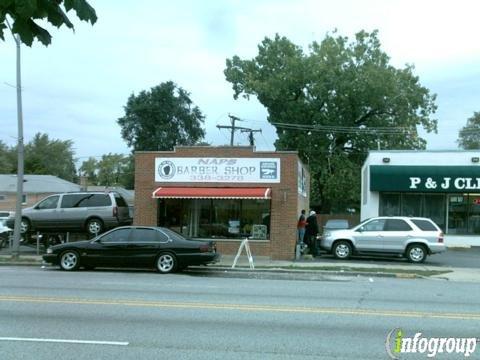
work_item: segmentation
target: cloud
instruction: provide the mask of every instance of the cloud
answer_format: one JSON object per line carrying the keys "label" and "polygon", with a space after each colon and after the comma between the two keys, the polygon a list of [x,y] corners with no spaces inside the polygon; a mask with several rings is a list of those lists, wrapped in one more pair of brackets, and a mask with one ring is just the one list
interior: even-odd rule
{"label": "cloud", "polygon": [[[338,29],[339,34],[352,37],[357,31],[379,29],[383,47],[396,67],[403,67],[405,63],[414,63],[421,83],[438,95],[439,135],[425,135],[429,147],[456,148],[456,132],[478,108],[478,90],[480,50],[477,46],[477,15],[480,11],[480,4],[475,1],[448,2],[399,0],[329,1],[300,0],[226,1],[121,1],[106,0],[94,3],[99,19],[94,26],[74,20],[76,31],[52,28],[53,44],[47,48],[37,43],[31,48],[22,47],[22,71],[24,92],[25,138],[27,142],[37,132],[47,132],[51,138],[73,139],[78,156],[96,156],[111,152],[129,152],[116,121],[122,114],[129,95],[170,80],[190,92],[193,100],[206,116],[207,141],[217,145],[229,143],[228,131],[216,129],[216,125],[229,123],[228,112],[245,119],[249,127],[263,129],[262,134],[256,134],[257,144],[263,150],[272,149],[276,137],[274,129],[266,122],[267,112],[255,99],[233,101],[231,85],[224,78],[225,59],[237,54],[242,58],[253,58],[258,52],[257,46],[265,36],[284,35],[305,49],[314,41],[320,42],[326,33]],[[0,120],[1,127],[0,140],[13,144],[16,139],[16,90],[4,83],[15,84],[15,47],[8,37],[0,47]],[[244,133],[235,137],[244,144],[249,143]]]}

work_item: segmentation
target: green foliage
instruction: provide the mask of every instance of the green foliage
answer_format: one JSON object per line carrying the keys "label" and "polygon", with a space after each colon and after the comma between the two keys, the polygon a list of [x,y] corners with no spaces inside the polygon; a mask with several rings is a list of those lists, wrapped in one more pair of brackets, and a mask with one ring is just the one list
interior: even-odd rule
{"label": "green foliage", "polygon": [[4,143],[0,140],[0,174],[9,174],[14,172],[16,166],[15,157],[15,152],[11,149]]}
{"label": "green foliage", "polygon": [[89,22],[93,25],[97,19],[95,10],[84,0],[0,0],[0,38],[5,41],[5,32],[7,28],[7,14],[13,19],[12,32],[19,35],[21,42],[29,46],[31,46],[35,38],[46,46],[51,43],[51,36],[49,32],[38,24],[38,20],[45,21],[58,28],[64,25],[73,30],[74,26],[69,19],[66,13],[71,10],[75,11],[76,15],[80,20]]}
{"label": "green foliage", "polygon": [[470,150],[480,150],[480,112],[474,112],[474,115],[467,120],[467,124],[459,132],[457,142],[461,149]]}
{"label": "green foliage", "polygon": [[121,154],[112,154],[110,153],[102,156],[101,160],[98,161],[92,157],[83,162],[79,170],[82,176],[86,176],[88,185],[109,186],[121,186],[127,189],[133,189],[134,185],[134,155],[125,156]]}
{"label": "green foliage", "polygon": [[[74,157],[73,142],[69,140],[50,139],[47,134],[37,133],[31,141],[24,146],[24,168],[25,174],[51,175],[56,176],[68,181],[76,181],[76,171],[74,163]],[[17,147],[8,148],[5,144],[0,143],[0,173],[17,173]]]}
{"label": "green foliage", "polygon": [[87,184],[90,185],[95,185],[97,184],[98,162],[94,157],[89,157],[88,160],[82,162],[82,164],[79,170],[80,175],[86,177],[87,179]]}
{"label": "green foliage", "polygon": [[121,127],[121,133],[128,145],[135,151],[150,151],[171,150],[178,145],[193,145],[203,139],[205,132],[201,126],[204,121],[204,117],[197,106],[194,106],[186,91],[170,81],[154,87],[149,91],[142,91],[136,97],[133,93],[129,98],[125,110],[125,116],[118,119],[118,123]]}
{"label": "green foliage", "polygon": [[242,60],[237,55],[226,61],[225,77],[232,84],[234,98],[256,96],[268,111],[268,121],[276,127],[278,139],[275,145],[278,150],[298,150],[300,157],[309,165],[312,178],[312,204],[321,206],[323,212],[329,212],[335,207],[347,204],[359,206],[359,195],[360,168],[370,149],[423,149],[427,143],[417,134],[417,126],[422,126],[427,132],[436,131],[437,123],[431,116],[436,110],[435,97],[428,89],[420,85],[419,80],[413,73],[413,66],[397,69],[389,64],[389,57],[382,50],[376,32],[368,33],[360,31],[353,41],[341,36],[327,35],[321,43],[312,43],[307,53],[285,37],[265,38],[259,46],[257,56],[250,60]]}
{"label": "green foliage", "polygon": [[110,154],[103,155],[101,159],[98,163],[98,184],[106,186],[112,186],[120,184],[120,179],[124,172],[127,163],[127,159],[121,154]]}
{"label": "green foliage", "polygon": [[67,140],[49,139],[48,135],[37,133],[29,143],[25,145],[25,163],[24,170],[26,174],[33,174],[54,175],[68,181],[75,181],[76,175],[76,171],[74,163],[73,140]]}

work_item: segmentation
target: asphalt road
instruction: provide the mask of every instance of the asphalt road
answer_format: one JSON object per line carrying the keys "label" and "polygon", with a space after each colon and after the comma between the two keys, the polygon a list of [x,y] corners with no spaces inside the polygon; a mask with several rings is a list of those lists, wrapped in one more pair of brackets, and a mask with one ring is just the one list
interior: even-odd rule
{"label": "asphalt road", "polygon": [[[469,283],[429,280],[395,279],[391,278],[323,277],[322,281],[238,279],[182,274],[162,275],[147,271],[82,271],[71,273],[49,268],[3,266],[0,270],[0,351],[2,359],[126,359],[346,359],[388,359],[384,341],[391,330],[401,328],[407,337],[421,331],[424,337],[480,337],[480,288]],[[480,350],[476,350],[469,358],[480,358]],[[400,358],[420,358],[407,353]],[[457,355],[442,358],[464,358]]]}

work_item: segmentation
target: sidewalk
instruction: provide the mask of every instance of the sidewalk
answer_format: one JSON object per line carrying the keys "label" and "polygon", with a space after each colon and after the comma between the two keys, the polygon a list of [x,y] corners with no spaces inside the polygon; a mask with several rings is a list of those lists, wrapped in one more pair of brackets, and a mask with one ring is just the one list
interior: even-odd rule
{"label": "sidewalk", "polygon": [[[328,262],[322,262],[322,257],[313,259],[308,255],[297,261],[287,261],[273,260],[263,257],[254,257],[254,270],[250,269],[248,260],[246,256],[241,256],[234,270],[232,267],[234,260],[234,256],[224,255],[218,263],[209,265],[206,267],[194,267],[194,269],[204,271],[241,272],[244,274],[251,272],[288,273],[311,273],[350,276],[384,277],[407,278],[430,278],[454,281],[480,282],[480,269],[474,268],[462,268],[444,267],[425,265],[414,265],[410,263],[380,264],[375,264],[356,261],[355,260]],[[32,255],[21,255],[19,260],[15,261],[11,259],[11,255],[0,255],[0,265],[19,265],[42,266],[42,256]]]}
{"label": "sidewalk", "polygon": [[[445,267],[426,265],[416,265],[409,263],[375,264],[356,261],[355,260],[328,262],[322,262],[322,257],[313,259],[308,255],[297,261],[277,261],[266,258],[258,257],[254,257],[254,262],[255,270],[259,271],[298,272],[318,272],[329,273],[339,275],[392,277],[403,278],[432,278],[457,281],[480,282],[480,268],[463,268]],[[223,256],[220,262],[214,266],[220,269],[230,269],[234,261],[234,256]],[[245,271],[251,271],[248,260],[246,256],[242,256],[238,262],[236,268]]]}

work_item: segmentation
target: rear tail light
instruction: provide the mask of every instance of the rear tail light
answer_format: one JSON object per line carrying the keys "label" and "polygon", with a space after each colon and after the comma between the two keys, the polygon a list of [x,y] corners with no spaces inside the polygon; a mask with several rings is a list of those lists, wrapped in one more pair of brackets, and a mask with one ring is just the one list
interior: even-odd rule
{"label": "rear tail light", "polygon": [[113,216],[116,217],[117,217],[118,213],[118,208],[119,207],[115,206],[113,208]]}
{"label": "rear tail light", "polygon": [[201,244],[199,250],[200,248],[200,252],[209,252],[210,250],[210,245],[206,244]]}
{"label": "rear tail light", "polygon": [[216,247],[215,243],[210,243],[208,244],[204,244],[200,245],[200,252],[216,252]]}
{"label": "rear tail light", "polygon": [[444,235],[442,231],[439,235],[438,240],[437,238],[438,243],[444,243]]}

